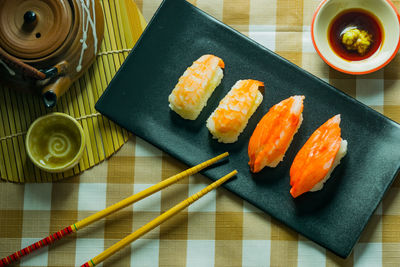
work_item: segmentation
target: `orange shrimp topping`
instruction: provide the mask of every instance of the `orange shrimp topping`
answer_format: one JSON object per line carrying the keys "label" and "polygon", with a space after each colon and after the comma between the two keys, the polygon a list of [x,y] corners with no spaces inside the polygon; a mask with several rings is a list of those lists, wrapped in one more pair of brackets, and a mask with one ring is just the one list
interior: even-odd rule
{"label": "orange shrimp topping", "polygon": [[334,162],[334,160],[340,148],[341,142],[340,115],[336,115],[319,127],[310,137],[297,154],[290,169],[290,184],[292,187],[290,191],[291,195],[295,198],[300,195],[311,190],[311,189],[327,175]]}
{"label": "orange shrimp topping", "polygon": [[293,138],[299,126],[303,109],[303,102],[304,96],[295,96],[284,100],[272,107],[259,122],[250,139],[248,149],[248,154],[250,159],[249,164],[251,171],[255,173],[258,172],[266,166],[274,167],[281,161]]}
{"label": "orange shrimp topping", "polygon": [[259,87],[263,87],[264,83],[256,80],[252,80],[242,80],[237,83],[225,97],[221,100],[217,109],[216,109],[212,119],[213,119],[215,126],[216,131],[223,133],[238,131],[242,126],[243,121],[246,121],[249,113],[254,105],[259,91]]}
{"label": "orange shrimp topping", "polygon": [[203,55],[190,66],[179,79],[179,80],[172,93],[176,95],[175,104],[177,106],[183,108],[188,105],[196,105],[200,102],[206,88],[206,84],[211,80],[215,71],[217,67],[224,68],[224,63],[222,59],[213,55]]}

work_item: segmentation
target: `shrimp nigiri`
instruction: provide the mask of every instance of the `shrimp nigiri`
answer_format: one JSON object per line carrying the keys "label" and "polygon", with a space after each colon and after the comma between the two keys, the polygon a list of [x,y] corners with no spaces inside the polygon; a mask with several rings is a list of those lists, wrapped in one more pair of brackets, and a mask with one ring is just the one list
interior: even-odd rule
{"label": "shrimp nigiri", "polygon": [[292,187],[290,191],[291,195],[295,198],[304,193],[310,191],[317,191],[322,189],[323,185],[329,177],[334,168],[340,163],[341,158],[345,156],[347,152],[347,141],[341,138],[341,129],[339,125],[341,120],[340,115],[336,115],[319,127],[310,137],[295,157],[290,170],[290,184]]}
{"label": "shrimp nigiri", "polygon": [[213,55],[203,55],[192,64],[183,74],[179,79],[179,80],[169,97],[169,107],[184,119],[195,120],[206,105],[209,98],[215,89],[220,83],[223,77],[223,73],[224,63],[222,59]]}
{"label": "shrimp nigiri", "polygon": [[304,96],[293,96],[273,106],[264,116],[257,125],[250,139],[248,147],[248,154],[250,159],[249,164],[251,171],[255,173],[261,171],[265,166],[272,167],[276,167],[283,158],[302,122],[303,118],[302,116]]}
{"label": "shrimp nigiri", "polygon": [[264,89],[264,83],[256,80],[238,80],[225,97],[220,101],[219,105],[216,109],[210,116],[207,121],[207,127],[214,138],[223,143],[232,143],[238,140],[238,137],[247,125],[249,119],[263,100],[263,94],[259,91]]}

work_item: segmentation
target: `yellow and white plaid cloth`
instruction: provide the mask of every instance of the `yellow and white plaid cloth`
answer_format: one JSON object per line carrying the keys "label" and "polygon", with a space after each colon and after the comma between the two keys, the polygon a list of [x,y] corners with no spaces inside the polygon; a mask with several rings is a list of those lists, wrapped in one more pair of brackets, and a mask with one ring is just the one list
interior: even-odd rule
{"label": "yellow and white plaid cloth", "polygon": [[[400,266],[400,178],[397,178],[371,219],[349,258],[344,260],[289,229],[226,190],[222,188],[212,192],[169,221],[163,224],[105,262],[104,266],[279,266],[372,266]],[[20,185],[0,182],[0,258],[42,238],[116,202],[187,168],[139,138],[132,137],[128,143],[112,158],[77,177],[56,183]],[[247,35],[258,42],[394,120],[400,123],[400,56],[396,57],[385,69],[372,74],[357,77],[342,74],[330,68],[319,58],[311,43],[310,26],[312,15],[319,1],[313,0],[198,0],[191,2],[218,19]],[[72,266],[82,264],[177,203],[209,184],[209,180],[198,174],[135,204],[60,241],[54,245],[36,252],[22,261],[20,266]],[[148,22],[161,1],[157,0],[135,0]],[[400,9],[400,1],[395,1],[395,5]]]}

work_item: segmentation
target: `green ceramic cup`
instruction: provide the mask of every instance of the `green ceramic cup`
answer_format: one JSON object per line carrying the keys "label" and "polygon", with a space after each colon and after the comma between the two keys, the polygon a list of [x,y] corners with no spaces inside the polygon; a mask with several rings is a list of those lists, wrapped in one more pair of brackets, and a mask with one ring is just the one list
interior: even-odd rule
{"label": "green ceramic cup", "polygon": [[80,124],[72,117],[66,114],[56,112],[41,117],[34,121],[30,127],[27,133],[25,142],[27,154],[33,163],[42,170],[53,173],[66,171],[74,167],[81,160],[85,146],[85,137],[84,132]]}

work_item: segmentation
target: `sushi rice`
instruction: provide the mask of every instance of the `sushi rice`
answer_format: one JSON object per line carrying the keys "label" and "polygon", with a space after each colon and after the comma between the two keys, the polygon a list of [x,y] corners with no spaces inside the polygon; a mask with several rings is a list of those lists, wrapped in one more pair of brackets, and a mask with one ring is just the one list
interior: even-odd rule
{"label": "sushi rice", "polygon": [[337,153],[331,168],[330,169],[326,176],[311,189],[310,191],[314,192],[317,191],[321,190],[323,187],[325,182],[329,179],[331,174],[335,168],[335,167],[339,165],[341,160],[347,153],[347,145],[348,145],[347,141],[342,139],[341,142],[340,147]]}

